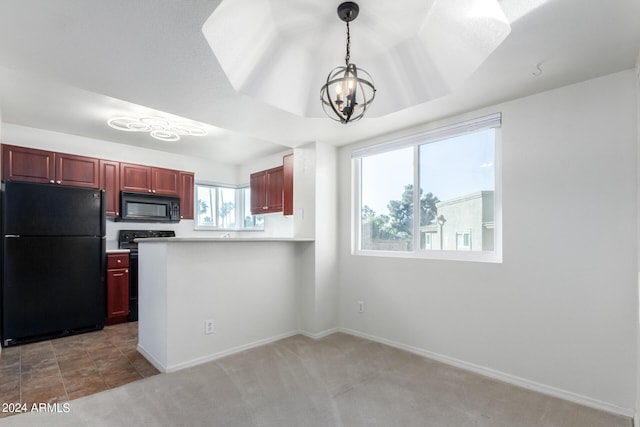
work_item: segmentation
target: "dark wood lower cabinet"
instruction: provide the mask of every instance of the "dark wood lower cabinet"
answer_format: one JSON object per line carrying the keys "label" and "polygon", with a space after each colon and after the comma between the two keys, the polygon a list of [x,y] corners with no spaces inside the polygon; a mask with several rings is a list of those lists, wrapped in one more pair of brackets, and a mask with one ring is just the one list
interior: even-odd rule
{"label": "dark wood lower cabinet", "polygon": [[107,315],[105,321],[107,325],[126,322],[129,311],[129,254],[107,254]]}

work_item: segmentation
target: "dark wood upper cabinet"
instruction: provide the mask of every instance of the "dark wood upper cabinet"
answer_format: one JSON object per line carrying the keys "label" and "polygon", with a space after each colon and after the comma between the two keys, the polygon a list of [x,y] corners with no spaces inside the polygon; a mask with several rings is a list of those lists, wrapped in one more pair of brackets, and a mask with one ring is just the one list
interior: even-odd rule
{"label": "dark wood upper cabinet", "polygon": [[251,211],[252,215],[276,212],[281,212],[283,208],[283,180],[284,176],[283,169],[283,165],[278,167],[254,173],[250,175],[251,207]]}
{"label": "dark wood upper cabinet", "polygon": [[267,200],[268,212],[281,212],[283,208],[283,191],[284,175],[283,166],[280,166],[266,171],[267,187]]}
{"label": "dark wood upper cabinet", "polygon": [[294,212],[293,207],[293,189],[294,181],[293,172],[294,162],[293,153],[288,155],[284,156],[283,161],[283,215],[293,215]]}
{"label": "dark wood upper cabinet", "polygon": [[134,164],[120,163],[120,184],[123,191],[155,193],[169,195],[179,195],[180,189],[179,171]]}
{"label": "dark wood upper cabinet", "polygon": [[66,185],[80,187],[94,188],[96,189],[100,188],[99,175],[99,159],[62,153],[55,153],[55,180],[56,184]]}
{"label": "dark wood upper cabinet", "polygon": [[262,214],[264,209],[265,211],[267,206],[266,199],[266,174],[264,170],[260,172],[257,172],[250,175],[250,194],[251,204],[250,208],[251,214],[256,215]]}
{"label": "dark wood upper cabinet", "polygon": [[180,176],[180,172],[176,170],[165,169],[161,168],[152,168],[151,172],[152,174],[152,184],[151,189],[153,193],[171,195],[179,195],[181,189]]}
{"label": "dark wood upper cabinet", "polygon": [[194,219],[194,174],[189,172],[180,172],[180,179],[181,189],[180,193],[181,205],[180,207],[181,211],[181,219]]}
{"label": "dark wood upper cabinet", "polygon": [[120,162],[105,160],[100,160],[100,189],[105,190],[106,192],[106,215],[116,217],[120,215]]}
{"label": "dark wood upper cabinet", "polygon": [[6,181],[10,180],[43,183],[55,183],[55,171],[54,152],[22,147],[7,145],[2,145],[2,180]]}
{"label": "dark wood upper cabinet", "polygon": [[2,179],[7,180],[47,183],[99,189],[99,159],[88,157],[15,146],[2,145],[3,168]]}
{"label": "dark wood upper cabinet", "polygon": [[151,167],[142,165],[124,163],[120,163],[120,187],[122,191],[141,192],[151,192],[151,181],[152,177],[151,172]]}
{"label": "dark wood upper cabinet", "polygon": [[194,219],[194,174],[190,172],[127,163],[17,146],[2,144],[0,150],[2,166],[2,180],[24,181],[101,189],[106,191],[106,215],[115,217],[120,215],[120,191],[143,192],[177,196],[181,197],[181,219]]}

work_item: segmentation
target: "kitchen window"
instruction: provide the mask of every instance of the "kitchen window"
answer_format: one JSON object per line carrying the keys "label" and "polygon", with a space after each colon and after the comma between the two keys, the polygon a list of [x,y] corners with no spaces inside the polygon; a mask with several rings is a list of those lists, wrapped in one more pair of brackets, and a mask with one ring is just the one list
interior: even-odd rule
{"label": "kitchen window", "polygon": [[219,230],[264,230],[264,219],[262,215],[250,215],[250,189],[247,185],[239,187],[204,183],[195,183],[195,211],[196,215],[195,228],[202,230],[212,229]]}
{"label": "kitchen window", "polygon": [[359,255],[407,257],[497,262],[501,261],[500,137],[501,115],[498,113],[404,138],[354,150],[352,156],[354,192],[353,253]]}

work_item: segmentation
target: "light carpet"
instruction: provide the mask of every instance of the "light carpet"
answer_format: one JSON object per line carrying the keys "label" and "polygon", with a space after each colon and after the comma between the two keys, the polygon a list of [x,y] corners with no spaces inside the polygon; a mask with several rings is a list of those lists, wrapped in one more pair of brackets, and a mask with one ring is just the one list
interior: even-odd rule
{"label": "light carpet", "polygon": [[404,426],[462,427],[583,426],[631,427],[631,419],[585,407],[478,375],[378,343],[338,332],[317,341],[300,335],[173,373],[159,375],[69,402],[68,413],[28,413],[0,419],[0,426],[127,426]]}

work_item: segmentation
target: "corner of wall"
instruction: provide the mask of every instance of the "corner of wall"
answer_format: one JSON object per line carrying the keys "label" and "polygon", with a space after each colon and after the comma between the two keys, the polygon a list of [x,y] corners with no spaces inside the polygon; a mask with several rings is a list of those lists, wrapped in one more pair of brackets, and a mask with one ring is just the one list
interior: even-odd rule
{"label": "corner of wall", "polygon": [[[637,236],[637,244],[636,255],[638,260],[637,264],[638,270],[638,283],[635,290],[638,292],[637,299],[638,303],[636,319],[636,328],[637,332],[636,337],[636,399],[635,406],[634,427],[640,427],[640,340],[640,310],[640,249],[640,234]],[[638,212],[640,213],[640,124],[640,49],[636,57],[635,67],[636,89],[636,99],[637,135],[636,133],[637,142],[636,147],[638,147],[636,177],[636,190],[639,196],[638,198],[639,202]],[[640,216],[637,221],[640,224]],[[640,226],[638,228],[640,233]]]}

